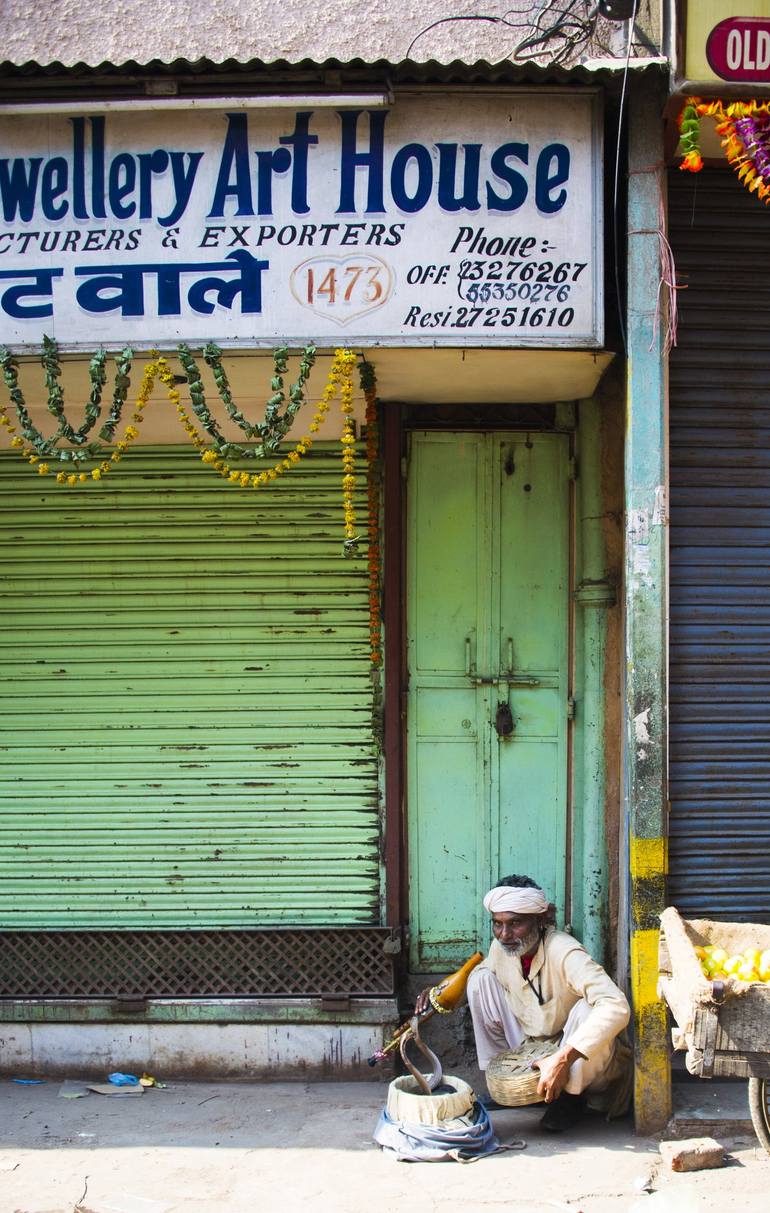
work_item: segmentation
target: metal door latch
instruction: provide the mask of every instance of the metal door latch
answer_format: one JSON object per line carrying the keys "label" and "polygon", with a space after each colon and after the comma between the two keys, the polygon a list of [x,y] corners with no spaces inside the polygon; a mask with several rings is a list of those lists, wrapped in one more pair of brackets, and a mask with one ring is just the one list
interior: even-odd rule
{"label": "metal door latch", "polygon": [[508,671],[497,674],[481,675],[477,673],[476,663],[473,657],[471,636],[465,636],[465,674],[473,686],[496,686],[501,685],[511,687],[538,687],[541,683],[541,679],[525,675],[514,674],[513,657],[513,639],[508,637]]}
{"label": "metal door latch", "polygon": [[527,676],[519,676],[511,674],[506,674],[483,676],[471,672],[469,676],[472,683],[477,686],[489,685],[496,686],[501,684],[513,687],[535,687],[540,686],[540,679]]}

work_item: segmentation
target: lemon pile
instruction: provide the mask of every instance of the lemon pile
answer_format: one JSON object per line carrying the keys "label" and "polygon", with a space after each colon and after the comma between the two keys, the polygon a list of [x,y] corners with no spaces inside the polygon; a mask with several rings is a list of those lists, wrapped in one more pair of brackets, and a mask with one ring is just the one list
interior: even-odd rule
{"label": "lemon pile", "polygon": [[715,945],[696,946],[694,950],[700,961],[703,973],[709,980],[730,978],[747,983],[758,982],[770,984],[770,949],[760,952],[759,949],[749,947],[744,952],[731,955],[723,948]]}

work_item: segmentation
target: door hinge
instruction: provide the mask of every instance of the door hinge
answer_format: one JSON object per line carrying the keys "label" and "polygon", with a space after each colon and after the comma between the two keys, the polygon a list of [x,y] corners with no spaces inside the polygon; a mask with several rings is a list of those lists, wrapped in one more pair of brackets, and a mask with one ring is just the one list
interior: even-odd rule
{"label": "door hinge", "polygon": [[568,480],[573,481],[577,480],[579,475],[579,467],[577,458],[574,456],[570,456],[568,460]]}
{"label": "door hinge", "polygon": [[571,696],[567,698],[566,713],[568,720],[574,720],[576,713],[576,700]]}

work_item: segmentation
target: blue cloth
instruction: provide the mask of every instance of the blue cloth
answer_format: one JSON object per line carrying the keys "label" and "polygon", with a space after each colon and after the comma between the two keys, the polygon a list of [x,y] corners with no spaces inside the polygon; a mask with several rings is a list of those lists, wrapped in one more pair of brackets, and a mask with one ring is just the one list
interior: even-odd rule
{"label": "blue cloth", "polygon": [[487,1110],[476,1101],[471,1110],[463,1116],[436,1124],[411,1123],[394,1121],[388,1113],[387,1108],[383,1108],[373,1134],[375,1141],[381,1146],[394,1152],[399,1161],[438,1161],[453,1160],[468,1163],[500,1149]]}

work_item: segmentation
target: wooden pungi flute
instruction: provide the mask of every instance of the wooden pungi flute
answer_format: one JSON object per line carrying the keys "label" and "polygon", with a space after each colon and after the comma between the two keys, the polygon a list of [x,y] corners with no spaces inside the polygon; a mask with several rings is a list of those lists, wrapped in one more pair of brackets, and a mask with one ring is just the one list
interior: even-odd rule
{"label": "wooden pungi flute", "polygon": [[413,1036],[415,1022],[423,1023],[435,1014],[448,1014],[455,1010],[464,996],[469,974],[484,958],[482,952],[475,952],[460,968],[443,979],[429,990],[430,1006],[418,1016],[413,1017],[401,1024],[383,1047],[368,1058],[368,1066],[374,1066]]}

